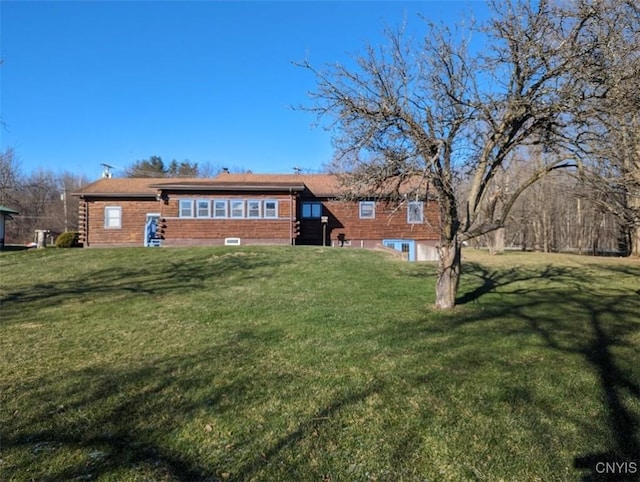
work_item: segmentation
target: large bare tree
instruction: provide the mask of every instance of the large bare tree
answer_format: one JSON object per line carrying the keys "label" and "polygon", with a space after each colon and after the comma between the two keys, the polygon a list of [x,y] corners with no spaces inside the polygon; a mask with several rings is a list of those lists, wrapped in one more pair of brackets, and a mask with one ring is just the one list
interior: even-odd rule
{"label": "large bare tree", "polygon": [[592,14],[596,20],[585,25],[580,41],[587,47],[583,60],[582,68],[576,71],[574,80],[583,94],[580,111],[581,133],[580,142],[575,145],[581,161],[580,178],[590,190],[589,199],[597,202],[601,209],[618,217],[627,231],[631,255],[640,256],[640,6],[637,1],[625,0],[602,0],[591,5]]}
{"label": "large bare tree", "polygon": [[[461,247],[463,242],[503,227],[513,205],[523,191],[550,172],[573,164],[565,155],[567,146],[578,133],[575,111],[579,94],[570,74],[581,65],[585,47],[581,34],[596,16],[588,1],[569,2],[564,6],[543,0],[538,3],[526,1],[491,2],[493,16],[486,23],[451,29],[425,20],[425,33],[420,42],[411,39],[402,31],[387,31],[388,44],[378,47],[369,46],[348,65],[336,65],[317,68],[307,61],[300,64],[315,75],[318,87],[311,94],[311,103],[302,108],[315,112],[333,130],[336,149],[335,171],[342,173],[345,184],[356,193],[374,189],[380,195],[400,194],[401,188],[414,187],[411,196],[436,197],[440,207],[440,257],[436,287],[436,307],[447,309],[455,305],[461,270]],[[525,178],[503,190],[495,182],[498,173],[510,169],[514,159],[526,155],[525,146],[536,145],[544,151],[543,161]],[[501,201],[491,213],[486,211],[489,196],[499,196]],[[458,188],[463,178],[469,184],[464,191]]]}

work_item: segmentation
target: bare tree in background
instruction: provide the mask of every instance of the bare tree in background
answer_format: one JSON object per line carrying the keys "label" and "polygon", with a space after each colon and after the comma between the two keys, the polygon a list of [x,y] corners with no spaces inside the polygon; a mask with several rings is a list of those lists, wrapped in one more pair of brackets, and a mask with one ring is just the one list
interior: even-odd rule
{"label": "bare tree in background", "polygon": [[22,176],[20,166],[13,149],[8,149],[0,154],[0,205],[4,205],[11,208],[17,204],[19,188],[21,184],[21,180]]}
{"label": "bare tree in background", "polygon": [[[353,67],[338,65],[319,71],[307,61],[301,65],[316,75],[317,89],[311,95],[313,104],[302,107],[332,121],[337,153],[334,169],[344,175],[344,183],[356,193],[375,188],[380,196],[399,192],[399,186],[414,186],[413,196],[435,196],[440,206],[440,230],[438,278],[436,285],[436,307],[451,308],[455,305],[461,268],[461,247],[463,242],[503,227],[512,207],[522,192],[551,171],[568,166],[564,149],[579,133],[573,121],[578,93],[570,74],[580,66],[587,47],[580,41],[584,28],[597,19],[588,1],[559,6],[543,0],[537,5],[527,1],[492,2],[493,16],[486,24],[468,27],[465,33],[425,21],[425,37],[418,45],[400,33],[388,32],[388,45],[377,48],[370,46],[356,59]],[[482,215],[488,197],[495,194],[495,179],[500,170],[509,170],[516,154],[526,145],[539,145],[545,150],[544,163],[502,195],[504,200],[491,216]],[[485,40],[486,50],[479,53],[472,51],[467,38],[478,34]],[[460,198],[458,186],[464,178],[469,179],[469,187],[464,198]]]}
{"label": "bare tree in background", "polygon": [[70,195],[89,182],[86,177],[68,172],[57,173],[49,170],[37,170],[24,177],[20,188],[18,208],[20,215],[15,217],[12,235],[12,239],[17,242],[22,243],[33,240],[35,229],[50,230],[52,238],[65,231],[78,231],[78,198]]}
{"label": "bare tree in background", "polygon": [[590,5],[596,21],[589,23],[582,33],[581,42],[590,48],[585,52],[582,68],[575,73],[575,80],[583,93],[580,117],[583,133],[577,146],[582,162],[581,179],[589,190],[588,199],[595,201],[603,211],[617,216],[627,231],[629,252],[635,256],[640,256],[640,6],[636,1],[624,0],[601,0]]}
{"label": "bare tree in background", "polygon": [[26,175],[22,173],[14,151],[9,149],[0,155],[0,204],[16,210],[20,213],[6,226],[7,230],[6,235],[8,243],[17,243],[22,244],[33,240],[35,229],[50,230],[53,234],[77,230],[78,198],[69,195],[90,182],[86,177],[68,172],[56,173],[45,170],[38,170]]}

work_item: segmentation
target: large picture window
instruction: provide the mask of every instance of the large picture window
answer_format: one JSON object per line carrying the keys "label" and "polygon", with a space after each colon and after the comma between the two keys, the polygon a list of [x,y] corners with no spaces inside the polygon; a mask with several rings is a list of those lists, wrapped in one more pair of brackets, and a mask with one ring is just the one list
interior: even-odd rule
{"label": "large picture window", "polygon": [[104,214],[104,227],[107,229],[120,229],[122,225],[122,210],[120,206],[106,206]]}
{"label": "large picture window", "polygon": [[424,206],[422,202],[416,201],[418,202],[409,202],[407,209],[407,222],[410,224],[420,224],[424,222],[424,215],[423,208]]}

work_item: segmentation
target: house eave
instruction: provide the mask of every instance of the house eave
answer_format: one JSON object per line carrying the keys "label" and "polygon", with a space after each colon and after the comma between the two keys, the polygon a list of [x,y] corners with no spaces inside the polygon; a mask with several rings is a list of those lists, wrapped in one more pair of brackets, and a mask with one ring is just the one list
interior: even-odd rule
{"label": "house eave", "polygon": [[248,183],[177,183],[173,184],[154,184],[149,186],[162,191],[183,191],[190,192],[194,191],[231,192],[300,192],[304,190],[306,185],[298,183],[279,183],[275,184],[261,183],[252,184]]}
{"label": "house eave", "polygon": [[83,199],[92,198],[127,198],[146,199],[144,198],[152,199],[156,199],[156,194],[148,193],[86,193],[81,193],[72,193],[72,196],[76,196]]}
{"label": "house eave", "polygon": [[16,211],[12,209],[4,207],[5,206],[0,206],[0,213],[4,214],[9,217],[11,216],[9,215],[17,215],[20,214]]}

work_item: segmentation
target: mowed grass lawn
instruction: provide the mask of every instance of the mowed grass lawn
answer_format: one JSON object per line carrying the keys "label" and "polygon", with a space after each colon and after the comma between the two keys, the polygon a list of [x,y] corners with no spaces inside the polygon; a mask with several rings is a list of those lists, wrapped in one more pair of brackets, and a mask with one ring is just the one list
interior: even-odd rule
{"label": "mowed grass lawn", "polygon": [[[272,247],[46,250],[0,254],[0,481],[93,480],[424,481],[634,480],[640,470],[640,263],[632,260],[516,253],[495,257],[467,249],[458,307],[449,313],[433,310],[435,267],[431,264],[401,262],[385,253],[351,249]],[[617,474],[605,473],[599,462],[617,463]]]}

